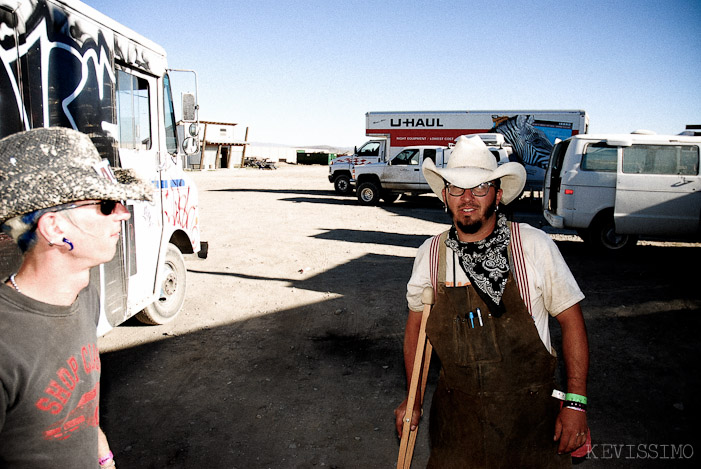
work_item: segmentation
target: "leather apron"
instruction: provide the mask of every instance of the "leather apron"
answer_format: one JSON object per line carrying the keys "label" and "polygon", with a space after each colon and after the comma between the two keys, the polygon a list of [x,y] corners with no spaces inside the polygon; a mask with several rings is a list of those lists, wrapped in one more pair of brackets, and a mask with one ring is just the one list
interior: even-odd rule
{"label": "leather apron", "polygon": [[[501,317],[494,317],[471,285],[460,287],[445,287],[445,254],[451,252],[440,239],[436,302],[427,322],[427,335],[442,364],[439,381],[432,402],[429,427],[431,450],[428,468],[571,468],[571,456],[557,454],[558,442],[553,441],[555,423],[559,410],[559,401],[552,397],[556,359],[545,347],[519,292],[518,286],[510,272],[502,300],[507,310]],[[481,327],[476,312],[479,307],[483,321]],[[469,318],[469,312],[473,312],[473,323]]]}

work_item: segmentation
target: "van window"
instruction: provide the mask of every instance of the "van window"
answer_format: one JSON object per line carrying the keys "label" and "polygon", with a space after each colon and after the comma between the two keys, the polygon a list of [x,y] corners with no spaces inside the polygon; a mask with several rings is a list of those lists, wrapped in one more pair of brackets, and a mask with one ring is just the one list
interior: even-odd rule
{"label": "van window", "polygon": [[588,171],[613,172],[617,172],[617,147],[613,147],[603,143],[595,143],[586,146],[582,159],[581,168]]}
{"label": "van window", "polygon": [[149,95],[148,84],[146,80],[130,74],[122,70],[117,70],[117,87],[116,94],[118,127],[119,125],[119,148],[142,150],[150,149],[152,145],[151,136]]}
{"label": "van window", "polygon": [[697,175],[699,171],[699,151],[698,146],[692,145],[644,145],[640,144],[625,148],[623,152],[623,172],[633,174],[684,175]]}
{"label": "van window", "polygon": [[436,159],[436,150],[434,149],[424,149],[424,162],[427,158],[428,159],[432,160],[435,165]]}

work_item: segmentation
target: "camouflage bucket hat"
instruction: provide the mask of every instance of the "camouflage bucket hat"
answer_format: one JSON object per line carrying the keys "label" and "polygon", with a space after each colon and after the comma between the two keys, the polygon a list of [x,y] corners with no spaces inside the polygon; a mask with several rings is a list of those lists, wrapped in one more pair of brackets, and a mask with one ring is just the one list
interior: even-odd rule
{"label": "camouflage bucket hat", "polygon": [[154,188],[138,178],[131,170],[117,169],[112,170],[100,157],[93,143],[86,134],[71,129],[54,127],[36,129],[14,134],[0,140],[0,223],[16,216],[67,203],[89,199],[122,201],[127,199],[152,201]]}

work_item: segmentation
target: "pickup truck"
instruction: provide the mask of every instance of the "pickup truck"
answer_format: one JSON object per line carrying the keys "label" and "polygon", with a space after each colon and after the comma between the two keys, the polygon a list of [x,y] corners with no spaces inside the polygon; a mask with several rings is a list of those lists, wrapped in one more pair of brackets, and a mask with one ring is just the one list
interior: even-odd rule
{"label": "pickup truck", "polygon": [[[380,162],[354,166],[351,171],[352,175],[351,181],[357,186],[356,193],[359,203],[363,205],[376,205],[382,200],[388,203],[395,202],[403,193],[410,193],[414,195],[431,192],[431,188],[426,181],[421,170],[423,162],[426,158],[431,158],[438,167],[446,166],[452,147],[438,146],[411,146],[405,148],[387,162]],[[498,134],[479,134],[500,164],[509,161],[513,153],[511,147],[504,143],[503,136]]]}

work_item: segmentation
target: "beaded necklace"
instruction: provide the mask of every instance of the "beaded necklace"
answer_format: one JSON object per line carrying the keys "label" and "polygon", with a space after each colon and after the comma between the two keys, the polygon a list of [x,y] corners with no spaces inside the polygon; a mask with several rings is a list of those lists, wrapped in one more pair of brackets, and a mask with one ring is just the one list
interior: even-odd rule
{"label": "beaded necklace", "polygon": [[21,293],[21,291],[17,284],[16,285],[15,277],[17,274],[18,273],[13,273],[9,278],[10,281],[15,290],[19,293]]}

